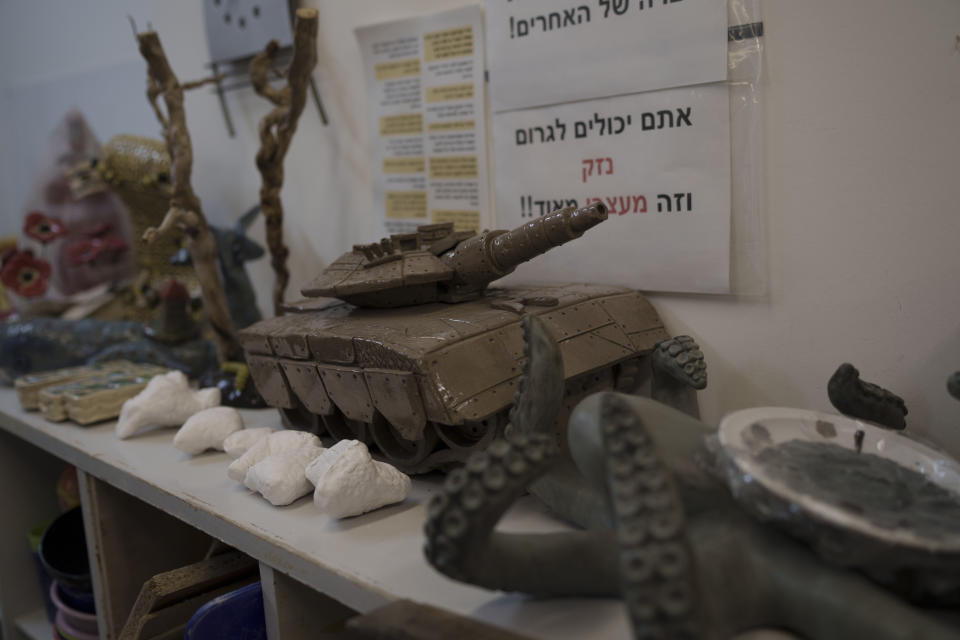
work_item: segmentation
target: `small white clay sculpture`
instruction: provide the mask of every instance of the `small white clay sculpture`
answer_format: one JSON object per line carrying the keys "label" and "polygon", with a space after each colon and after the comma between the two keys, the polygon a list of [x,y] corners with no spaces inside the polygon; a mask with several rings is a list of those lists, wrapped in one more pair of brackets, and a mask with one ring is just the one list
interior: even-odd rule
{"label": "small white clay sculpture", "polygon": [[308,464],[325,451],[323,447],[311,444],[300,448],[287,450],[267,457],[250,468],[244,479],[244,484],[250,489],[259,493],[276,507],[289,504],[301,497],[310,493],[314,486],[306,479],[305,470]]}
{"label": "small white clay sculpture", "polygon": [[190,417],[177,432],[174,438],[173,443],[176,448],[190,455],[196,455],[208,449],[224,450],[224,441],[230,435],[243,429],[243,419],[239,412],[231,407],[219,406],[203,410]]}
{"label": "small white clay sculpture", "polygon": [[143,391],[123,404],[116,428],[116,435],[122,439],[128,438],[147,426],[170,427],[179,427],[197,412],[220,405],[220,390],[216,387],[192,391],[186,376],[180,370],[171,372],[153,377]]}
{"label": "small white clay sculpture", "polygon": [[322,444],[318,437],[308,432],[292,430],[280,430],[260,440],[253,445],[240,457],[232,462],[228,468],[228,477],[242,483],[247,473],[254,465],[270,456],[289,450],[293,450],[312,446],[320,448]]}
{"label": "small white clay sculpture", "polygon": [[248,428],[232,433],[224,440],[223,449],[231,458],[236,459],[240,457],[252,446],[261,439],[265,438],[278,429],[267,427],[256,427],[254,428]]}
{"label": "small white clay sculpture", "polygon": [[389,504],[404,501],[411,488],[411,479],[388,463],[373,460],[365,444],[357,440],[341,440],[312,461],[306,468],[306,477],[315,485],[314,502],[326,514],[335,518],[343,518],[361,514]]}

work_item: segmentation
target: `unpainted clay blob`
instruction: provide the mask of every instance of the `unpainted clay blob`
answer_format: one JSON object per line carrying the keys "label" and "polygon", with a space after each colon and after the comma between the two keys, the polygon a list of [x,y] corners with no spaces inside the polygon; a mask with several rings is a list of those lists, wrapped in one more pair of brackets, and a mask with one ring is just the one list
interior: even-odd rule
{"label": "unpainted clay blob", "polygon": [[365,444],[355,439],[339,442],[316,458],[306,468],[306,477],[315,484],[314,503],[326,514],[334,518],[343,518],[361,514],[405,499],[411,488],[411,481],[409,477],[387,463],[373,460]]}
{"label": "unpainted clay blob", "polygon": [[224,440],[223,449],[231,458],[236,459],[240,457],[254,444],[277,430],[276,428],[266,427],[257,427],[244,429],[231,434]]}
{"label": "unpainted clay blob", "polygon": [[222,406],[218,406],[203,410],[190,417],[176,433],[173,443],[176,448],[188,454],[195,455],[209,449],[224,450],[224,442],[226,437],[243,429],[243,420],[240,414],[235,408]]}
{"label": "unpainted clay blob", "polygon": [[239,458],[233,461],[228,468],[228,477],[242,483],[247,473],[254,465],[268,457],[289,450],[310,447],[322,447],[319,438],[311,433],[293,430],[280,430],[258,441]]}
{"label": "unpainted clay blob", "polygon": [[128,438],[147,426],[170,427],[179,427],[197,412],[220,405],[220,390],[214,387],[195,391],[191,390],[186,376],[180,370],[153,377],[141,393],[124,403],[116,427],[116,435],[122,439]]}
{"label": "unpainted clay blob", "polygon": [[276,507],[289,504],[301,497],[310,493],[312,485],[306,478],[305,469],[310,462],[323,453],[325,449],[318,446],[310,445],[305,447],[289,450],[269,456],[251,467],[244,479],[244,484],[250,489],[259,493]]}

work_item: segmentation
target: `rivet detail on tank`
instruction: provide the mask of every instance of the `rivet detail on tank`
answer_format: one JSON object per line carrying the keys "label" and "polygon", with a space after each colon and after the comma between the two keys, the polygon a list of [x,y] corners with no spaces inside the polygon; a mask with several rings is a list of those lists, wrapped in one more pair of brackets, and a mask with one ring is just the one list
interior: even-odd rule
{"label": "rivet detail on tank", "polygon": [[426,417],[416,378],[414,373],[366,369],[363,373],[374,406],[402,437],[408,440],[417,440],[423,438],[423,431],[426,424]]}
{"label": "rivet detail on tank", "polygon": [[338,367],[320,364],[319,369],[324,386],[331,399],[347,418],[368,423],[372,422],[374,418],[374,409],[372,401],[362,370],[349,367]]}
{"label": "rivet detail on tank", "polygon": [[285,335],[283,336],[271,336],[270,342],[273,353],[279,357],[299,359],[304,359],[308,357],[310,353],[305,336],[299,335]]}
{"label": "rivet detail on tank", "polygon": [[287,382],[278,362],[273,358],[248,355],[247,362],[251,375],[258,391],[270,406],[286,409],[294,409],[297,405],[297,401]]}
{"label": "rivet detail on tank", "polygon": [[331,415],[334,410],[333,404],[323,384],[317,365],[313,363],[282,361],[281,365],[288,382],[301,403],[311,412],[321,415]]}
{"label": "rivet detail on tank", "polygon": [[325,362],[330,362],[340,364],[351,364],[355,362],[355,352],[352,339],[325,335],[316,336],[308,334],[307,339],[311,351],[314,357]]}

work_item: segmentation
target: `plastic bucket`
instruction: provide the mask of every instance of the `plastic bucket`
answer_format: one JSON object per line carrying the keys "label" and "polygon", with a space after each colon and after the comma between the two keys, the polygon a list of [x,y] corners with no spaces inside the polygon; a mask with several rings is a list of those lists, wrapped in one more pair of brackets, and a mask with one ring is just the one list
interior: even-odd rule
{"label": "plastic bucket", "polygon": [[65,635],[71,635],[75,632],[91,634],[95,637],[98,633],[97,615],[75,609],[65,604],[60,596],[57,580],[50,587],[50,597],[57,610],[55,621]]}
{"label": "plastic bucket", "polygon": [[92,633],[82,631],[73,627],[66,619],[62,611],[58,611],[54,624],[56,632],[66,640],[99,640],[99,635],[96,631]]}

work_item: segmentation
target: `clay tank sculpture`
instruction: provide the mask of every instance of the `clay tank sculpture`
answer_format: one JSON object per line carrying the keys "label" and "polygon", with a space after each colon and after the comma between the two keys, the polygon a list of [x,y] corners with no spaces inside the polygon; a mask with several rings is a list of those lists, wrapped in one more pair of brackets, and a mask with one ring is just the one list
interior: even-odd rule
{"label": "clay tank sculpture", "polygon": [[[635,390],[650,384],[652,393],[695,414],[695,390],[706,385],[704,357],[690,338],[679,338],[655,348],[669,338],[657,313],[641,294],[627,288],[581,284],[487,288],[489,283],[512,272],[517,265],[576,238],[608,217],[605,206],[597,204],[582,209],[564,208],[509,231],[455,232],[451,224],[422,225],[416,233],[395,235],[378,243],[357,246],[330,265],[303,293],[309,297],[338,297],[298,305],[292,313],[255,324],[239,333],[251,374],[261,395],[295,425],[328,433],[336,439],[357,439],[376,446],[387,460],[409,474],[452,466],[502,433],[524,361],[521,318],[527,313],[541,317],[559,343],[565,362],[563,400],[567,410],[588,393],[602,389]],[[565,413],[557,418],[556,435],[564,441]]]}
{"label": "clay tank sculpture", "polygon": [[[957,628],[911,605],[853,571],[824,562],[809,548],[744,511],[729,489],[718,461],[711,427],[652,399],[611,392],[592,394],[575,408],[569,421],[570,455],[557,448],[552,432],[543,428],[561,408],[550,389],[562,380],[559,350],[540,318],[532,316],[523,321],[529,353],[522,389],[505,436],[470,456],[464,466],[451,472],[427,508],[425,555],[432,566],[452,579],[496,590],[515,591],[541,596],[622,596],[637,638],[722,640],[760,627],[774,627],[821,640],[845,640],[849,638],[946,640],[957,637]],[[495,530],[500,517],[528,490],[547,502],[557,515],[582,529],[556,533],[509,533]],[[902,548],[889,548],[887,555],[896,556]]]}

